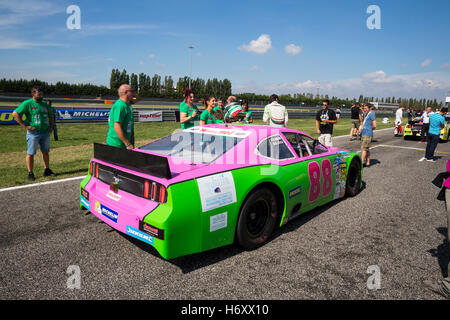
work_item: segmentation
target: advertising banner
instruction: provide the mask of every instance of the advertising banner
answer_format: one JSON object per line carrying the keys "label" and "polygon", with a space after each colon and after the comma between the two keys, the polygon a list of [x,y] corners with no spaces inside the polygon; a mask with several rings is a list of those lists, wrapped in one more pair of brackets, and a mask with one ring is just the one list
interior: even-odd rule
{"label": "advertising banner", "polygon": [[[14,119],[12,114],[14,110],[0,110],[0,124],[17,124],[17,123]],[[23,121],[25,119],[25,115],[23,115],[22,117]]]}
{"label": "advertising banner", "polygon": [[138,121],[141,122],[148,122],[159,121],[163,121],[162,112],[163,111],[139,111],[138,114]]}
{"label": "advertising banner", "polygon": [[57,112],[57,120],[73,121],[88,120],[101,120],[108,121],[110,110],[81,110],[77,109],[73,110],[64,110],[58,109]]}

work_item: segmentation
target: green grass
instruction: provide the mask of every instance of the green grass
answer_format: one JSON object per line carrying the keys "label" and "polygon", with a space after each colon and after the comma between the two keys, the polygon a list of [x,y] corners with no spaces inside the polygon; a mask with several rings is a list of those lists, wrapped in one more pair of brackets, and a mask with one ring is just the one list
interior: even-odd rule
{"label": "green grass", "polygon": [[[50,166],[57,176],[44,178],[42,174],[44,169],[40,150],[35,156],[35,163],[34,172],[38,182],[64,178],[85,174],[88,168],[89,160],[93,155],[93,142],[105,143],[108,126],[104,124],[64,124],[58,125],[58,131],[59,141],[54,141],[52,135],[51,140]],[[1,142],[0,159],[0,187],[14,186],[29,183],[27,179],[27,172],[25,163],[26,147],[25,131],[22,127],[15,125],[2,125],[0,129]],[[140,146],[153,140],[170,134],[181,126],[178,122],[156,122],[152,123],[135,123],[136,146]],[[317,137],[314,119],[290,119],[288,128],[297,129]],[[334,127],[333,136],[345,135],[349,134],[350,126],[350,119],[341,119]],[[392,127],[392,124],[382,124],[379,116],[378,121],[378,129]],[[255,121],[254,124],[262,124],[262,121]]]}

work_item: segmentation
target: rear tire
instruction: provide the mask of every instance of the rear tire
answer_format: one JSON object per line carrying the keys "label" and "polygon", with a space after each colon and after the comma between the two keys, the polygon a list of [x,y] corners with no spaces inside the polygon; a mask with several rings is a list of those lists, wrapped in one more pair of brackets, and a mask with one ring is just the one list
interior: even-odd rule
{"label": "rear tire", "polygon": [[447,240],[450,244],[450,189],[447,188],[445,191],[445,203],[447,215],[447,225],[448,231]]}
{"label": "rear tire", "polygon": [[271,235],[274,229],[278,215],[277,201],[273,192],[267,188],[260,188],[252,192],[247,198],[241,208],[238,220],[236,232],[236,239],[239,245],[245,249],[250,250],[256,249],[265,243]]}
{"label": "rear tire", "polygon": [[348,196],[352,197],[356,195],[360,192],[361,186],[361,164],[358,158],[354,158],[350,164],[347,175],[346,186],[346,196]]}

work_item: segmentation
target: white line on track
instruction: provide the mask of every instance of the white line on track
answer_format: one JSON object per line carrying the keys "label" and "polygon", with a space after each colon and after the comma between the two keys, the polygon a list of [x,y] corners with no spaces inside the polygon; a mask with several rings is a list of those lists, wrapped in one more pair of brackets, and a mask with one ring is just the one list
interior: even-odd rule
{"label": "white line on track", "polygon": [[83,179],[85,176],[84,174],[83,176],[79,176],[70,178],[55,180],[51,181],[41,182],[33,184],[29,184],[21,186],[12,187],[0,189],[0,192],[10,191],[27,188],[34,187],[51,184],[57,183]]}

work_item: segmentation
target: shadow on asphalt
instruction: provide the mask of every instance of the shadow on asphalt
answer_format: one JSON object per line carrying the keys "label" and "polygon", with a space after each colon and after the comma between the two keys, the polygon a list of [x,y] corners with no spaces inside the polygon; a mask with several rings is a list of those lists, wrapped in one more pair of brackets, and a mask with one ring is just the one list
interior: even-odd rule
{"label": "shadow on asphalt", "polygon": [[[229,245],[217,248],[207,251],[193,254],[169,260],[164,259],[157,251],[154,247],[123,233],[111,228],[110,232],[116,232],[125,239],[137,246],[139,248],[147,253],[164,260],[178,267],[185,274],[214,264],[239,254],[245,251],[236,244]],[[266,244],[276,239],[283,234],[295,231],[308,222],[322,213],[330,209],[341,201],[346,199],[347,197],[334,200],[322,206],[318,207],[313,210],[300,215],[280,228],[276,229]],[[366,183],[362,181],[361,193],[366,187]]]}
{"label": "shadow on asphalt", "polygon": [[447,237],[448,231],[447,233],[447,228],[443,227],[438,227],[440,228],[436,228],[436,229],[439,233],[445,237],[442,244],[440,244],[435,250],[434,248],[427,251],[432,255],[432,256],[437,258],[438,260],[439,265],[441,269],[442,276],[445,278],[449,276],[450,251],[450,245],[449,240]]}

